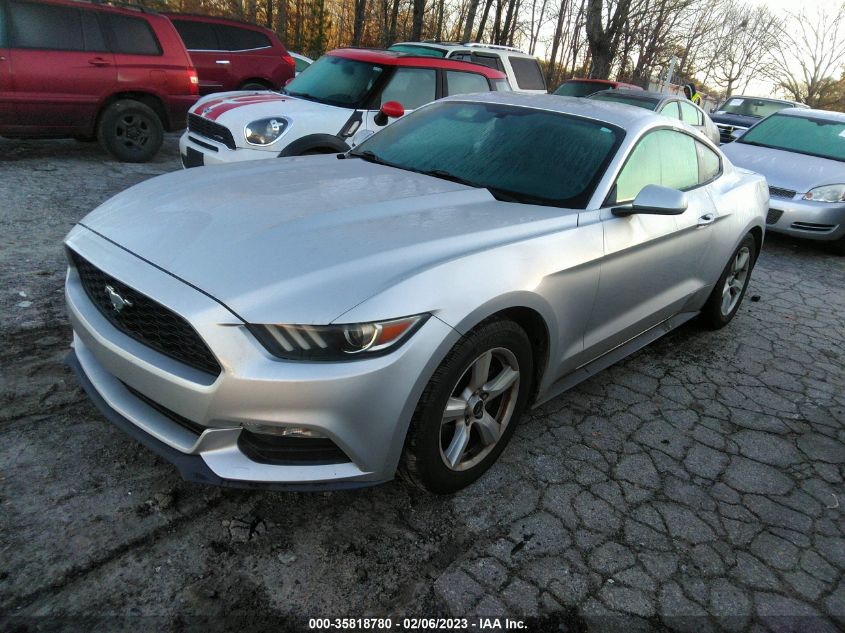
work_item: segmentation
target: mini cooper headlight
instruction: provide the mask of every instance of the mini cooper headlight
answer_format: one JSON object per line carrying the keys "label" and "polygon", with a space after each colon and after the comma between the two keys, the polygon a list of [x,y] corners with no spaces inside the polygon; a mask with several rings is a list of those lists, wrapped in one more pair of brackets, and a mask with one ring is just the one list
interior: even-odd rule
{"label": "mini cooper headlight", "polygon": [[322,326],[310,325],[261,325],[251,324],[247,326],[250,331],[271,354],[283,359],[294,360],[337,361],[376,356],[388,353],[401,346],[425,321],[429,315],[423,314],[404,318],[366,323],[357,323]]}
{"label": "mini cooper headlight", "polygon": [[802,199],[823,202],[841,202],[845,201],[845,184],[837,184],[833,185],[828,185],[817,187],[811,190],[804,195]]}
{"label": "mini cooper headlight", "polygon": [[282,134],[285,130],[288,124],[286,119],[279,117],[272,117],[253,121],[247,125],[244,132],[247,142],[256,145],[268,145],[276,141]]}

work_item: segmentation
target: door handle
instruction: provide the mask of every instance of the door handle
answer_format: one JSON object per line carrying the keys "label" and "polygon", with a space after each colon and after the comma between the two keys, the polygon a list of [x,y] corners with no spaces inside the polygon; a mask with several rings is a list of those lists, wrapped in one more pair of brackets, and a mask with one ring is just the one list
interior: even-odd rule
{"label": "door handle", "polygon": [[101,67],[110,66],[110,61],[100,57],[96,57],[89,60],[88,61],[89,64],[94,66]]}
{"label": "door handle", "polygon": [[706,226],[711,224],[715,221],[715,217],[716,217],[714,213],[708,213],[699,217],[697,224],[700,227]]}
{"label": "door handle", "polygon": [[226,65],[230,64],[230,61],[228,60],[217,60],[215,63],[217,64]]}

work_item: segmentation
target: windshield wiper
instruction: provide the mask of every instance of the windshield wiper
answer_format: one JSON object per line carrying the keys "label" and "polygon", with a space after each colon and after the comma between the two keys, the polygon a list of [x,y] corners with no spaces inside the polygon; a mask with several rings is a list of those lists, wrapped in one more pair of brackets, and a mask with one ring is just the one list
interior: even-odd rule
{"label": "windshield wiper", "polygon": [[482,185],[469,181],[447,171],[439,169],[432,170],[425,170],[427,171],[420,170],[419,173],[431,176],[477,188],[482,188]]}
{"label": "windshield wiper", "polygon": [[373,151],[369,150],[363,151],[352,151],[348,152],[348,156],[360,158],[368,162],[371,162],[377,164],[392,166],[391,164],[377,156]]}

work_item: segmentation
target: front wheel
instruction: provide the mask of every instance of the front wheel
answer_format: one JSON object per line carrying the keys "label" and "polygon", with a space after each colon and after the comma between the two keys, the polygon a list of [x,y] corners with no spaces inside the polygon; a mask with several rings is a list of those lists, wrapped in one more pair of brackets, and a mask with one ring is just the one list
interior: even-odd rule
{"label": "front wheel", "polygon": [[747,289],[753,267],[756,261],[757,251],[756,240],[749,233],[733,253],[703,308],[701,314],[702,323],[710,329],[718,329],[725,326],[732,320],[738,310]]}
{"label": "front wheel", "polygon": [[472,483],[494,463],[510,439],[526,404],[533,376],[533,361],[530,341],[522,328],[512,321],[494,320],[482,324],[459,341],[439,366],[422,394],[411,423],[403,457],[403,468],[413,483],[432,492],[441,494],[454,492]]}

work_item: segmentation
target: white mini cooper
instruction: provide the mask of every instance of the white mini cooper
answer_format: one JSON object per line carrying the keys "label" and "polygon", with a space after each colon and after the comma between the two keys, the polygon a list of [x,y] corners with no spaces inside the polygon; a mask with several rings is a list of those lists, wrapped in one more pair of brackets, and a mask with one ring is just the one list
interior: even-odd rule
{"label": "white mini cooper", "polygon": [[179,141],[183,167],[288,156],[343,152],[393,119],[444,96],[511,89],[505,74],[479,64],[437,58],[412,56],[395,52],[354,49],[340,49],[327,53],[299,75],[280,93],[270,91],[218,93],[202,98],[188,113],[188,128]]}

